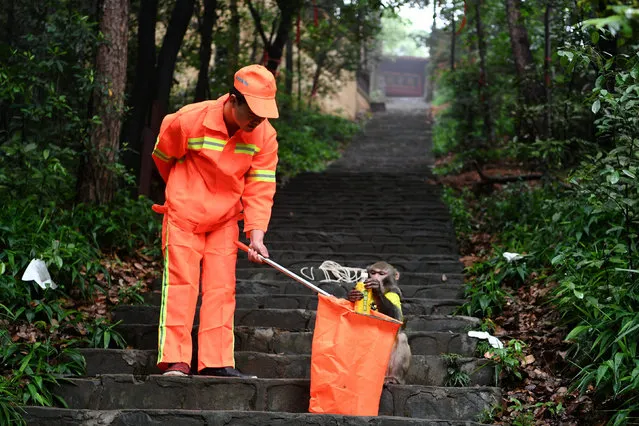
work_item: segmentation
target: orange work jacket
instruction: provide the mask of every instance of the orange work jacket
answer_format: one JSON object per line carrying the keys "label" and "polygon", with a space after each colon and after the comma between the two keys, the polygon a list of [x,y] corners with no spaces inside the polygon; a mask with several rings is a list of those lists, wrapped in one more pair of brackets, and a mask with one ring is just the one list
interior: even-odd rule
{"label": "orange work jacket", "polygon": [[275,130],[266,119],[251,132],[238,131],[229,138],[223,116],[223,106],[230,95],[226,94],[215,101],[206,101],[185,106],[175,113],[166,116],[163,121],[155,148],[152,155],[159,172],[166,183],[164,212],[180,226],[195,233],[208,232],[230,219],[244,217],[244,230],[247,234],[254,229],[267,230],[276,187],[275,171],[278,159],[277,153],[278,147]]}

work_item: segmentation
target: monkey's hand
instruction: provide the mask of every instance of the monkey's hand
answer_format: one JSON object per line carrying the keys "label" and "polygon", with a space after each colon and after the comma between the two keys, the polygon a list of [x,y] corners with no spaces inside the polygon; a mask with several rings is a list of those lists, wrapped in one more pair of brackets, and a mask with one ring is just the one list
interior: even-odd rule
{"label": "monkey's hand", "polygon": [[363,299],[363,295],[359,290],[353,289],[348,294],[347,298],[349,301],[354,303],[355,302],[359,300]]}
{"label": "monkey's hand", "polygon": [[368,278],[365,282],[364,280],[365,288],[367,289],[371,289],[374,293],[378,294],[380,292],[381,288],[380,282],[377,279],[373,278]]}

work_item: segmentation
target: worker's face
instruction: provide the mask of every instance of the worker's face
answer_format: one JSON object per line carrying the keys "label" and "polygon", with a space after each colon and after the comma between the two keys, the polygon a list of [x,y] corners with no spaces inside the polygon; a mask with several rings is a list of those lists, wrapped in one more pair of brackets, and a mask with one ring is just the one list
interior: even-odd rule
{"label": "worker's face", "polygon": [[237,124],[240,129],[247,132],[251,132],[260,124],[264,121],[264,118],[256,115],[251,111],[247,103],[240,105],[234,95],[231,95],[232,109],[233,113],[233,117]]}

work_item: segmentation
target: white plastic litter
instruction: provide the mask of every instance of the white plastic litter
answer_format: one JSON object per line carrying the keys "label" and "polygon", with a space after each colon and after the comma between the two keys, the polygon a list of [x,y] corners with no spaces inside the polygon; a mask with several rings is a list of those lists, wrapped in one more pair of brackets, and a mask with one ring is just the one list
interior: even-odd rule
{"label": "white plastic litter", "polygon": [[469,331],[468,336],[477,338],[479,339],[488,340],[488,342],[493,348],[497,348],[502,349],[504,346],[502,342],[496,337],[491,335],[487,332],[477,331]]}
{"label": "white plastic litter", "polygon": [[[336,262],[328,260],[322,263],[317,269],[323,274],[324,278],[319,281],[321,282],[352,283],[365,280],[367,277],[366,269],[343,266]],[[314,267],[303,267],[300,271],[301,275],[310,280],[315,280]]]}
{"label": "white plastic litter", "polygon": [[523,258],[524,256],[520,254],[516,253],[504,252],[503,255],[507,260],[509,263],[515,260],[518,260]]}
{"label": "white plastic litter", "polygon": [[40,259],[33,259],[27,267],[22,277],[22,281],[35,281],[40,287],[44,289],[48,288],[55,289],[58,287],[52,280],[49,272],[44,261]]}

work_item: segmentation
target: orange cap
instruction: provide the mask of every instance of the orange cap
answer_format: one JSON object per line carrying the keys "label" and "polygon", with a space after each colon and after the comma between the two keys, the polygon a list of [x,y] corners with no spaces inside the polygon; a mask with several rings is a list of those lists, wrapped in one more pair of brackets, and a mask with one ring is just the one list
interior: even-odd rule
{"label": "orange cap", "polygon": [[245,97],[249,107],[254,114],[260,117],[267,118],[278,118],[279,114],[275,98],[277,88],[275,79],[273,75],[268,69],[261,65],[249,65],[238,70],[235,74],[234,83],[234,87]]}

